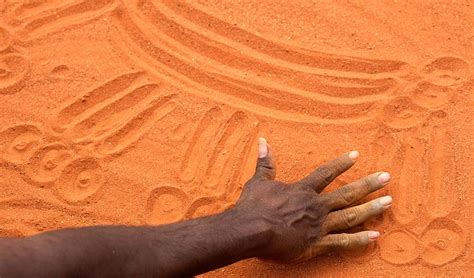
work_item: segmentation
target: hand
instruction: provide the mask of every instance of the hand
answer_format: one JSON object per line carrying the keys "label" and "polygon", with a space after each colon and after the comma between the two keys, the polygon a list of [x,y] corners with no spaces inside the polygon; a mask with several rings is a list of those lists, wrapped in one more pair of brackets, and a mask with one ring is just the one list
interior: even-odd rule
{"label": "hand", "polygon": [[321,193],[335,178],[350,168],[355,162],[359,155],[358,151],[347,153],[334,160],[323,165],[298,182],[287,184],[275,180],[276,170],[271,150],[265,139],[259,138],[259,156],[254,176],[246,183],[240,198],[236,205],[236,209],[244,213],[259,216],[270,228],[272,236],[269,244],[260,251],[258,257],[281,262],[295,262],[309,259],[329,251],[351,249],[366,246],[381,235],[376,231],[365,231],[351,234],[335,232],[349,229],[362,223],[371,217],[380,214],[391,205],[393,199],[389,196],[381,197],[360,205],[352,206],[355,202],[362,199],[370,193],[380,189],[390,180],[390,175],[385,172],[378,172],[339,188],[333,192]]}

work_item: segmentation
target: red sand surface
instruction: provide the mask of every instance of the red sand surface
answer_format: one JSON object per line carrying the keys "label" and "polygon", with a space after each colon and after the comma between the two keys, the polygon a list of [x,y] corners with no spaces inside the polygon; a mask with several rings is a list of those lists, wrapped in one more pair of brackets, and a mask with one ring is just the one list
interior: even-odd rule
{"label": "red sand surface", "polygon": [[360,252],[328,255],[300,265],[275,265],[250,259],[213,272],[207,276],[286,276],[447,275],[463,276],[473,272],[474,258],[471,242],[474,177],[474,108],[474,5],[469,1],[441,2],[419,1],[363,1],[347,3],[299,1],[199,1],[193,2],[142,0],[56,0],[0,1],[0,236],[29,235],[58,228],[99,224],[160,224],[218,212],[230,206],[238,198],[242,184],[251,174],[256,158],[256,140],[264,135],[273,146],[279,166],[278,178],[287,181],[296,180],[322,162],[348,150],[357,149],[363,154],[356,167],[337,181],[332,187],[377,170],[389,170],[395,179],[381,194],[392,194],[395,202],[390,211],[364,225],[381,231],[384,235],[377,243]]}

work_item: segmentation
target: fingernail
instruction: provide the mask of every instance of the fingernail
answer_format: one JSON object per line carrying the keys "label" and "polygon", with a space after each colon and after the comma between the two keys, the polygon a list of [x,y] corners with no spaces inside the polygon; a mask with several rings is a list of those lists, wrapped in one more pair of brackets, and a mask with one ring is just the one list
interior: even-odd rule
{"label": "fingernail", "polygon": [[380,233],[376,231],[369,231],[368,234],[369,239],[373,241],[377,239],[380,235]]}
{"label": "fingernail", "polygon": [[392,197],[390,196],[385,196],[379,199],[379,203],[383,206],[385,207],[383,208],[388,208],[392,203]]}
{"label": "fingernail", "polygon": [[258,150],[259,154],[259,158],[263,158],[267,156],[268,152],[267,142],[265,138],[261,137],[259,139],[259,145]]}
{"label": "fingernail", "polygon": [[359,152],[357,151],[351,151],[349,154],[349,158],[353,160],[356,160],[359,156]]}
{"label": "fingernail", "polygon": [[382,173],[378,175],[378,181],[382,184],[384,184],[388,182],[391,178],[390,174],[386,172],[382,172]]}

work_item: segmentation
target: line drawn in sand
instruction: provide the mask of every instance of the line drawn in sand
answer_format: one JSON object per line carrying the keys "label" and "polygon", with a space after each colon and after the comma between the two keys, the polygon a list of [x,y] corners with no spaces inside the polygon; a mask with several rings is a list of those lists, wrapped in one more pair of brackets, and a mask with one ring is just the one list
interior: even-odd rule
{"label": "line drawn in sand", "polygon": [[[0,20],[0,95],[15,94],[24,88],[30,80],[31,61],[24,49],[30,46],[34,40],[41,38],[52,33],[71,28],[98,19],[107,14],[116,7],[115,0],[84,0],[64,1],[49,0],[45,1],[29,1],[25,2],[21,1],[17,3],[12,2],[2,10],[2,17]],[[53,68],[52,75],[68,67],[64,65]]]}
{"label": "line drawn in sand", "polygon": [[149,82],[143,72],[134,72],[119,75],[98,86],[86,91],[57,109],[50,118],[50,128],[46,129],[37,124],[31,123],[26,123],[8,127],[0,132],[0,164],[7,164],[19,170],[24,180],[33,185],[42,187],[51,188],[58,198],[66,203],[79,205],[89,203],[100,193],[107,179],[107,174],[100,163],[107,159],[112,159],[130,147],[146,133],[156,122],[161,120],[175,109],[174,94],[164,95],[160,92],[160,87],[164,84]]}
{"label": "line drawn in sand", "polygon": [[[447,110],[458,88],[470,80],[469,66],[464,60],[454,57],[440,57],[429,63],[420,70],[421,79],[413,86],[408,88],[404,95],[395,99],[384,107],[384,114],[379,119],[381,125],[380,136],[374,140],[375,156],[388,157],[394,177],[390,192],[398,201],[392,206],[390,218],[403,227],[385,233],[380,243],[380,255],[383,260],[392,264],[408,264],[421,262],[431,265],[439,266],[453,261],[463,255],[469,236],[461,226],[451,219],[451,213],[457,202],[459,193],[456,189],[454,145],[450,131]],[[377,144],[380,140],[382,148]]]}
{"label": "line drawn in sand", "polygon": [[[189,194],[169,186],[157,187],[150,195],[147,208],[149,222],[186,218],[204,213],[207,206],[227,206],[227,198],[233,194],[228,181],[236,178],[234,170],[226,170],[237,152],[229,151],[235,137],[228,134],[241,132],[235,123],[242,124],[250,119],[244,111],[287,121],[329,124],[350,124],[374,121],[381,123],[383,138],[378,138],[402,154],[394,169],[401,185],[394,195],[403,199],[398,206],[394,204],[393,217],[403,228],[389,232],[384,237],[380,255],[387,262],[397,264],[413,263],[420,260],[433,265],[441,265],[460,257],[465,247],[463,230],[448,216],[453,204],[442,189],[454,180],[438,173],[453,173],[454,161],[446,161],[453,144],[447,128],[445,106],[451,102],[458,87],[466,83],[470,77],[470,67],[464,60],[454,57],[438,57],[415,73],[406,62],[366,59],[307,50],[265,39],[222,21],[184,3],[179,10],[175,4],[144,1],[71,1],[54,10],[52,3],[39,1],[31,5],[21,6],[6,20],[14,34],[0,27],[0,95],[19,91],[24,86],[28,70],[28,60],[11,46],[87,21],[93,20],[111,12],[118,31],[117,44],[133,55],[132,59],[146,70],[191,92],[231,106],[238,110],[228,120],[217,107],[209,110],[198,125],[181,168],[181,180],[192,188],[201,184],[210,186],[202,192],[215,190],[219,194],[190,199]],[[145,82],[141,73],[129,73],[113,79],[85,93],[58,110],[51,120],[53,132],[47,132],[37,125],[27,123],[0,131],[1,162],[16,166],[28,182],[37,185],[51,187],[63,201],[76,204],[91,200],[102,188],[94,185],[105,183],[101,161],[117,154],[129,147],[157,121],[173,110],[172,95],[154,99],[154,91],[160,85]],[[178,198],[182,205],[159,212],[155,204],[168,204],[167,198]],[[412,227],[418,216],[426,214],[428,220],[423,231]],[[291,83],[287,75],[299,76],[297,80],[307,80],[315,90],[304,85]],[[271,78],[252,71],[255,64],[280,78]],[[255,133],[247,131],[250,144],[240,146],[244,154],[249,151]],[[175,23],[177,29],[154,28],[161,22]],[[425,201],[417,193],[428,187],[431,196]],[[429,187],[412,181],[430,176]],[[221,119],[216,123],[207,122],[206,117]],[[423,138],[423,131],[432,131],[430,138]],[[393,245],[401,238],[407,246]],[[71,165],[77,166],[81,173],[75,172]],[[153,20],[153,16],[160,16],[161,21]],[[117,120],[124,117],[128,119],[124,123]],[[416,172],[413,168],[423,169],[422,173]],[[244,163],[247,158],[237,155]],[[342,94],[331,94],[332,89]],[[250,72],[255,78],[246,77]],[[434,126],[430,121],[439,121]]]}
{"label": "line drawn in sand", "polygon": [[209,214],[231,206],[239,194],[241,187],[252,172],[255,160],[251,155],[251,148],[256,143],[258,134],[263,125],[241,111],[235,111],[227,118],[219,106],[208,110],[198,123],[192,135],[187,140],[187,148],[180,169],[179,183],[184,185],[186,191],[171,185],[164,185],[153,189],[149,196],[146,209],[147,213],[146,222],[150,224],[157,224],[168,223]]}
{"label": "line drawn in sand", "polygon": [[[112,13],[119,35],[116,43],[134,55],[132,59],[161,78],[183,86],[188,91],[207,96],[217,102],[225,103],[237,109],[286,121],[326,124],[349,124],[371,121],[379,123],[389,137],[381,140],[392,143],[384,147],[397,147],[400,151],[399,163],[394,164],[399,183],[404,185],[394,195],[402,199],[399,205],[393,207],[395,221],[405,227],[410,227],[421,213],[428,211],[433,201],[425,201],[420,194],[426,185],[421,182],[432,172],[437,172],[455,163],[451,161],[443,161],[440,157],[450,157],[451,147],[441,148],[435,146],[433,155],[427,150],[441,140],[446,140],[447,124],[442,121],[447,115],[444,108],[451,102],[458,87],[470,79],[469,65],[463,59],[448,56],[436,58],[417,71],[404,62],[366,60],[299,49],[264,39],[224,22],[186,4],[181,4],[179,9],[170,4],[147,0],[137,2],[127,1]],[[410,263],[421,255],[426,263],[434,265],[442,264],[461,255],[464,247],[451,252],[449,258],[436,260],[422,252],[436,252],[435,249],[414,248],[412,253],[407,245],[406,262],[390,259],[391,253],[384,250],[382,258],[391,263]],[[439,232],[430,232],[430,224],[449,214],[450,207],[433,210],[431,222],[422,224],[429,229],[424,233],[406,234],[403,229],[388,234],[384,241],[390,249],[391,238],[405,238],[408,245],[422,237],[444,234]],[[316,93],[286,82],[282,73],[291,73],[298,77],[316,80],[323,89]],[[182,170],[182,181],[204,180],[208,171],[196,170],[202,166],[200,162],[190,161]],[[256,73],[251,80],[246,76],[255,64],[275,73],[280,79],[269,79]],[[438,189],[446,180],[440,181],[435,174],[430,182],[433,186],[430,199],[436,200],[442,198]],[[335,96],[324,90],[329,86],[339,90],[344,86],[355,93],[344,97]],[[310,107],[324,107],[318,111],[297,110],[299,98],[304,104],[315,103]],[[175,214],[175,221],[187,215],[186,208],[181,208],[181,212]],[[423,138],[424,131],[435,129],[433,138]],[[212,129],[202,128],[203,139],[212,134]],[[296,102],[278,103],[278,99],[286,100],[291,95]],[[198,143],[190,152],[203,152]],[[212,197],[204,197],[201,203],[212,202]],[[365,115],[359,117],[353,111],[364,111]],[[426,160],[434,157],[438,160],[425,164]],[[443,124],[433,126],[432,121],[438,121]],[[377,83],[387,87],[376,88]],[[284,105],[289,105],[297,109],[293,110]],[[435,211],[446,211],[442,215]],[[194,12],[182,12],[188,9]],[[361,64],[367,65],[361,70]],[[453,229],[454,234],[460,229]],[[336,111],[344,111],[341,115]],[[390,138],[394,132],[396,137]]]}
{"label": "line drawn in sand", "polygon": [[8,9],[2,13],[3,23],[8,25],[8,29],[14,34],[17,40],[22,44],[27,44],[34,40],[56,32],[68,29],[97,19],[111,11],[115,6],[115,0],[76,0],[70,1],[44,0],[38,1],[30,1],[26,2],[20,1],[8,5]]}
{"label": "line drawn in sand", "polygon": [[[181,87],[186,91],[207,97],[219,103],[225,103],[236,109],[283,120],[326,124],[350,124],[371,120],[379,113],[383,102],[388,100],[405,86],[413,73],[409,65],[403,62],[384,60],[372,60],[307,50],[264,39],[217,19],[198,10],[193,10],[200,18],[187,18],[187,13],[180,13],[181,9],[171,8],[171,4],[154,1],[124,1],[112,12],[111,16],[117,28],[117,36],[113,36],[118,45],[125,50],[138,65],[152,73]],[[190,5],[180,3],[183,9],[192,9]],[[222,29],[232,29],[233,32],[218,32]],[[237,32],[246,39],[231,35]],[[272,73],[271,77],[264,73]],[[208,26],[202,22],[209,22]]]}
{"label": "line drawn in sand", "polygon": [[25,87],[28,81],[31,66],[28,58],[20,53],[19,49],[14,46],[14,40],[11,34],[4,26],[0,25],[0,96],[3,95],[12,94],[16,93]]}

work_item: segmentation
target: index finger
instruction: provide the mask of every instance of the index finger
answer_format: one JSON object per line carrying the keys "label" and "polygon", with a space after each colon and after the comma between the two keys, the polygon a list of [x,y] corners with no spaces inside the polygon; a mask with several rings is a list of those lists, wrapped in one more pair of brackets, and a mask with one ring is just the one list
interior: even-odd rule
{"label": "index finger", "polygon": [[354,165],[359,155],[359,151],[351,151],[333,160],[322,165],[315,170],[303,179],[299,181],[299,184],[313,188],[318,194],[337,177],[350,168]]}

